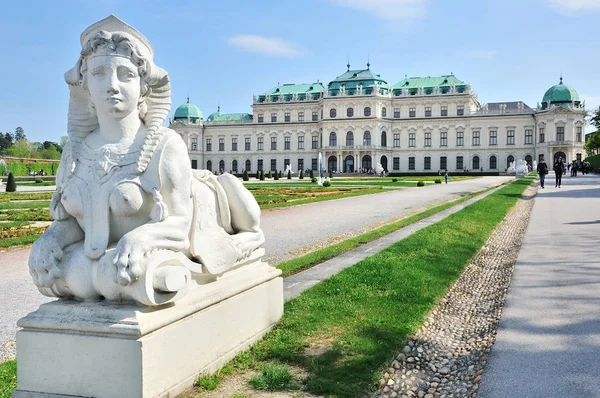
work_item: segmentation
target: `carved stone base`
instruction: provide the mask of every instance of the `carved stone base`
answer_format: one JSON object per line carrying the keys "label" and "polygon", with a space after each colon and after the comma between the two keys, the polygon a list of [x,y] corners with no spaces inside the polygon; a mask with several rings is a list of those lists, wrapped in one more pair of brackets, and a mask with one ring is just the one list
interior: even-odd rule
{"label": "carved stone base", "polygon": [[215,371],[236,354],[262,337],[283,316],[283,285],[279,270],[260,262],[227,273],[217,281],[194,289],[178,302],[161,307],[142,307],[101,303],[85,303],[57,301],[42,305],[38,310],[21,319],[18,324],[23,328],[17,334],[18,386],[12,397],[58,397],[65,396],[88,397],[172,397],[191,387],[199,374]]}

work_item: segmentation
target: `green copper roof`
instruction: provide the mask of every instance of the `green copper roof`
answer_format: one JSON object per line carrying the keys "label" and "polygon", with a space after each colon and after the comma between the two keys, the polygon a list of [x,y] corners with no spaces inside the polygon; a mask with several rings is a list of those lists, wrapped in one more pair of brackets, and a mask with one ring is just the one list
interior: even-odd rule
{"label": "green copper roof", "polygon": [[174,120],[186,120],[189,118],[191,121],[196,122],[199,120],[203,120],[203,116],[201,112],[198,107],[193,104],[189,103],[189,97],[187,103],[180,106],[177,109],[174,116]]}
{"label": "green copper roof", "polygon": [[[426,94],[430,94],[433,92],[433,88],[437,87],[441,88],[443,93],[445,87],[457,86],[460,92],[461,87],[466,90],[466,83],[458,79],[453,75],[443,75],[438,77],[414,77],[406,78],[392,86],[392,90],[405,89],[411,90],[412,89],[418,90],[420,88],[424,89]],[[427,92],[427,89],[431,89],[431,92]]]}
{"label": "green copper roof", "polygon": [[217,111],[213,113],[208,116],[207,121],[237,121],[252,120],[252,115],[245,113],[220,113],[220,106]]}
{"label": "green copper roof", "polygon": [[287,84],[279,85],[263,93],[258,96],[258,102],[264,102],[267,97],[272,102],[276,102],[281,100],[286,101],[290,101],[294,100],[294,94],[297,100],[301,101],[306,100],[314,100],[320,98],[321,94],[324,90],[324,86],[319,82],[310,84]]}
{"label": "green copper roof", "polygon": [[554,86],[547,90],[542,100],[542,104],[555,103],[562,103],[579,102],[580,100],[578,94],[575,89],[562,83],[562,76],[560,79],[560,83]]}
{"label": "green copper roof", "polygon": [[[340,91],[343,85],[346,95],[372,94],[374,90],[377,90],[384,94],[388,92],[388,85],[386,81],[381,78],[379,74],[374,73],[369,69],[370,65],[368,64],[368,69],[352,70],[348,69],[346,72],[339,76],[328,84],[329,94],[333,96],[340,95]],[[358,92],[359,86],[363,89],[362,93]]]}

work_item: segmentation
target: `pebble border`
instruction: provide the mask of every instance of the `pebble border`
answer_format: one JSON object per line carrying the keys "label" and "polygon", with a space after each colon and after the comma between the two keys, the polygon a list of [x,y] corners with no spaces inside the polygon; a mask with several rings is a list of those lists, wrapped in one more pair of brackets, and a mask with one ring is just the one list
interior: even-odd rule
{"label": "pebble border", "polygon": [[476,397],[480,380],[486,366],[489,353],[496,337],[497,328],[502,312],[502,308],[519,251],[528,223],[535,196],[539,185],[537,181],[527,188],[523,195],[492,234],[480,251],[447,293],[434,308],[416,334],[409,337],[408,343],[392,362],[379,383],[379,391],[373,396],[384,398],[451,398]]}

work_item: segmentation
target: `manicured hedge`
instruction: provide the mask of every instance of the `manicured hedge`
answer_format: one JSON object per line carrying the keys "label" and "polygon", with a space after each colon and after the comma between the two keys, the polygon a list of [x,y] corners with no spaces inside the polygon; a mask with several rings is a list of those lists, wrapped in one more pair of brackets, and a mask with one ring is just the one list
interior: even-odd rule
{"label": "manicured hedge", "polygon": [[587,158],[586,160],[590,162],[590,165],[593,171],[598,172],[600,172],[600,154],[596,155],[594,155]]}
{"label": "manicured hedge", "polygon": [[58,168],[59,163],[40,162],[14,161],[10,161],[6,163],[8,164],[9,172],[12,172],[14,176],[28,176],[30,171],[39,172],[40,169],[43,169],[46,175],[55,175]]}

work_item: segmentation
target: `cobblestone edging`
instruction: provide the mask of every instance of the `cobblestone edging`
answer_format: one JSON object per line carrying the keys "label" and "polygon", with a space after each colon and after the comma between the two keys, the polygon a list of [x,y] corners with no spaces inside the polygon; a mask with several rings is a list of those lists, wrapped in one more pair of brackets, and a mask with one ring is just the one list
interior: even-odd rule
{"label": "cobblestone edging", "polygon": [[476,397],[480,379],[487,363],[488,355],[496,337],[496,332],[506,294],[529,218],[538,186],[537,181],[535,186],[530,186],[493,233],[471,263],[467,266],[462,274],[425,320],[424,324],[392,362],[381,381],[376,397],[397,398]]}

